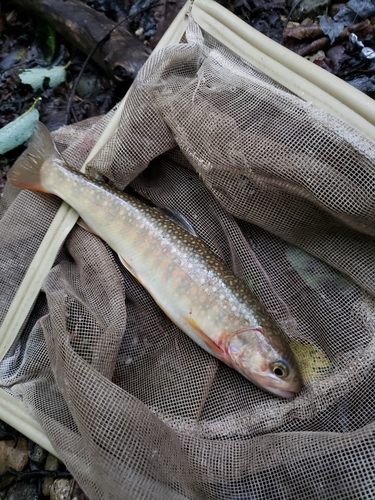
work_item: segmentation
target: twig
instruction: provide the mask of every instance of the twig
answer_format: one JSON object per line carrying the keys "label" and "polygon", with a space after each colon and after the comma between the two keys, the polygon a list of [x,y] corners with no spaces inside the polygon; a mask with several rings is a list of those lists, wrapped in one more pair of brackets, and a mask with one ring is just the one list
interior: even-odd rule
{"label": "twig", "polygon": [[309,44],[298,50],[297,54],[304,57],[305,56],[316,52],[330,45],[330,41],[329,37],[322,37],[313,41]]}
{"label": "twig", "polygon": [[69,96],[66,113],[65,124],[66,125],[68,124],[70,112],[72,104],[73,99],[76,91],[77,86],[85,70],[88,63],[93,56],[96,51],[103,43],[109,39],[112,32],[116,29],[123,23],[134,17],[135,17],[144,12],[159,6],[163,4],[156,4],[143,9],[134,14],[127,17],[122,20],[113,27],[108,32],[94,47],[90,52],[86,58],[77,77],[76,78],[70,93]]}

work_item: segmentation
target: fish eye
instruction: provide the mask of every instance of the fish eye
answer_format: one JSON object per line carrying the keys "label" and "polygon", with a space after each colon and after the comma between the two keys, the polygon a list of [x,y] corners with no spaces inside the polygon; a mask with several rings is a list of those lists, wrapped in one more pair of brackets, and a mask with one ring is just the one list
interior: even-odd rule
{"label": "fish eye", "polygon": [[282,361],[276,361],[271,365],[271,369],[274,374],[278,377],[283,379],[287,377],[289,374],[289,368],[288,364]]}

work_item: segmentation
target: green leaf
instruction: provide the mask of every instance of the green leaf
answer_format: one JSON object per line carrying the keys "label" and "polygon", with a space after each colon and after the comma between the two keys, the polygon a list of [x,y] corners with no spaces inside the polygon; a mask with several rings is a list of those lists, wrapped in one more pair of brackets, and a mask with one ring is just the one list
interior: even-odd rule
{"label": "green leaf", "polygon": [[300,368],[302,379],[304,383],[314,377],[320,376],[328,370],[330,366],[330,361],[325,353],[313,345],[304,343],[297,341],[292,341],[290,345]]}
{"label": "green leaf", "polygon": [[48,62],[51,62],[55,53],[56,47],[56,33],[53,27],[45,23],[38,23],[38,44],[40,49],[43,54],[44,59]]}
{"label": "green leaf", "polygon": [[20,78],[22,83],[31,85],[34,91],[38,90],[43,88],[44,79],[49,78],[49,87],[52,88],[56,86],[65,81],[66,75],[66,66],[57,66],[51,69],[41,68],[37,68],[22,70],[19,73]]}
{"label": "green leaf", "polygon": [[35,123],[39,120],[39,113],[35,106],[41,100],[40,98],[35,100],[32,106],[22,115],[8,124],[0,130],[0,154],[3,154],[13,149],[22,144],[29,139],[33,132]]}

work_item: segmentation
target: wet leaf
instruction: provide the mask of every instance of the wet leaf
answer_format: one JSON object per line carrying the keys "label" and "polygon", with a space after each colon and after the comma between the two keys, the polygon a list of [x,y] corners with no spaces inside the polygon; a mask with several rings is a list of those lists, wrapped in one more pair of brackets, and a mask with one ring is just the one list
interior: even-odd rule
{"label": "wet leaf", "polygon": [[353,10],[358,15],[363,18],[367,18],[372,16],[375,15],[375,2],[372,0],[350,0],[347,4],[347,6]]}
{"label": "wet leaf", "polygon": [[335,15],[333,19],[338,22],[344,22],[346,26],[349,26],[356,22],[357,15],[353,10],[349,8],[345,5],[343,5],[339,12]]}
{"label": "wet leaf", "polygon": [[29,139],[33,132],[35,123],[39,118],[39,113],[36,108],[36,104],[41,99],[37,99],[27,112],[8,124],[0,130],[0,154],[3,154],[13,149],[22,144]]}
{"label": "wet leaf", "polygon": [[346,25],[344,21],[335,21],[330,17],[326,15],[320,16],[319,23],[323,33],[329,37],[332,44],[338,36],[339,36]]}
{"label": "wet leaf", "polygon": [[296,341],[291,341],[290,346],[295,356],[301,371],[301,376],[304,383],[312,378],[320,375],[327,371],[330,365],[330,361],[324,352],[313,345],[303,343]]}
{"label": "wet leaf", "polygon": [[347,81],[347,84],[348,83],[362,92],[366,94],[372,96],[375,92],[375,76],[374,76],[361,75],[356,78]]}
{"label": "wet leaf", "polygon": [[41,89],[43,89],[43,85],[46,78],[49,78],[48,85],[51,88],[55,87],[61,83],[65,81],[66,75],[66,66],[57,66],[51,69],[41,68],[36,68],[23,70],[19,72],[20,80],[21,78],[22,83],[31,85],[34,91]]}

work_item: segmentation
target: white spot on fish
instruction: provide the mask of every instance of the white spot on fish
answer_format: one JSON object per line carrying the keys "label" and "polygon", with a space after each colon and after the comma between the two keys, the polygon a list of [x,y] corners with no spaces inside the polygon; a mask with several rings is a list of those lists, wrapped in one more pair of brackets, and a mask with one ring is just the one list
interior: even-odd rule
{"label": "white spot on fish", "polygon": [[205,283],[205,279],[203,277],[201,280],[200,278],[200,283],[203,284]]}
{"label": "white spot on fish", "polygon": [[119,214],[121,217],[124,213],[124,211],[122,210],[121,211],[120,209]]}
{"label": "white spot on fish", "polygon": [[232,311],[236,311],[237,309],[236,305],[235,307],[234,305],[232,308]]}
{"label": "white spot on fish", "polygon": [[221,299],[219,300],[224,300],[224,296],[222,293],[219,298]]}
{"label": "white spot on fish", "polygon": [[188,265],[188,269],[189,267],[191,269],[193,266],[190,262]]}

